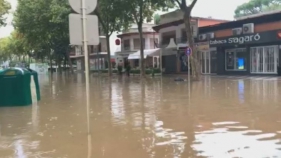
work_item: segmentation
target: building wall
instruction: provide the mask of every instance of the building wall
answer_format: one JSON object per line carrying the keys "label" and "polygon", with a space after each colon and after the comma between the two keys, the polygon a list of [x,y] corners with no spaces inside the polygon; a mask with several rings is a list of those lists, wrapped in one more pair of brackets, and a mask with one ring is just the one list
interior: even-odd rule
{"label": "building wall", "polygon": [[[121,51],[116,53],[115,55],[116,57],[116,61],[117,65],[122,65],[124,66],[125,61],[124,59],[128,57],[130,53],[131,54],[134,53],[140,50],[140,47],[136,48],[134,45],[134,39],[140,39],[139,34],[131,34],[126,35],[122,35],[121,38]],[[159,38],[158,33],[147,33],[142,35],[145,40],[145,49],[155,49],[155,45],[153,44],[152,46],[152,43],[154,43],[153,39],[154,40],[159,41]],[[126,50],[125,51],[124,44],[124,40],[129,40],[130,42],[130,49]],[[132,67],[136,67],[134,62],[133,59],[130,63]]]}
{"label": "building wall", "polygon": [[107,52],[107,43],[106,45],[107,41],[106,43],[106,38],[100,38],[100,48],[101,46],[100,50],[101,48],[100,52]]}
{"label": "building wall", "polygon": [[[267,75],[276,75],[275,69],[278,71],[278,62],[281,56],[280,46],[280,41],[277,37],[277,30],[281,29],[281,21],[274,22],[259,24],[254,24],[254,30],[255,34],[260,32],[260,35],[271,32],[274,32],[264,38],[259,42],[253,43],[240,43],[225,45],[216,46],[217,50],[217,74],[222,75],[262,75],[260,74]],[[226,49],[234,49],[238,48],[246,48],[245,55],[246,56],[240,57],[245,59],[245,63],[246,70],[241,71],[237,70],[227,70],[226,67],[227,58],[226,55]],[[257,54],[264,53],[264,54],[260,56],[258,60],[263,60],[263,64],[259,65],[260,62],[255,63],[257,55],[253,55],[251,50],[254,47],[270,47],[274,48],[271,53],[274,53],[274,57],[269,60],[267,54],[266,56],[264,50],[258,52],[254,51],[253,53]],[[238,37],[233,34],[232,29],[237,27],[235,27],[227,29],[220,30],[214,31],[215,35],[215,40],[218,38],[224,38],[226,39],[230,37]],[[274,72],[266,72],[268,71],[266,67],[262,67],[265,65],[268,66],[268,62],[269,63],[274,66]],[[252,66],[256,69],[255,65],[258,65],[264,69],[257,72],[252,72]],[[247,36],[242,34],[241,36]],[[242,26],[238,26],[238,27],[243,27]]]}
{"label": "building wall", "polygon": [[[181,25],[167,27],[165,28],[160,29],[159,32],[160,46],[163,48],[167,47],[169,43],[171,38],[175,38],[175,42],[178,43],[186,44],[186,34],[182,32],[185,31],[185,25],[183,24],[179,24]],[[181,72],[180,67],[180,63],[179,58],[175,55],[169,55],[171,56],[167,56],[163,57],[163,63],[162,63],[165,70],[165,73],[170,73]],[[193,22],[193,33],[195,37],[197,37],[198,27],[212,25],[224,22],[224,21],[212,19],[202,19],[198,18],[194,24]]]}
{"label": "building wall", "polygon": [[218,24],[225,22],[225,21],[216,20],[212,19],[205,19],[203,20],[204,19],[198,21],[198,26],[200,27],[213,25]]}
{"label": "building wall", "polygon": [[[281,28],[281,21],[277,21],[277,22],[268,23],[256,25],[254,26],[255,28],[255,32],[260,32],[272,30],[276,30]],[[225,30],[221,30],[215,31],[215,37],[218,38],[223,37],[232,36],[232,29],[223,29]]]}
{"label": "building wall", "polygon": [[[182,30],[185,30],[185,25],[183,24],[181,24],[177,26],[172,26],[164,28],[159,30],[159,35],[160,41],[167,40],[169,41],[170,37],[169,39],[165,39],[164,33],[169,32],[174,32],[176,38],[175,41],[181,42],[182,36]],[[211,25],[222,23],[224,21],[212,19],[200,19],[199,17],[198,21],[198,25],[199,27]],[[198,31],[198,27],[197,29],[196,22],[193,26],[194,35],[196,36],[196,35]]]}
{"label": "building wall", "polygon": [[[139,35],[129,35],[127,36],[123,36],[121,40],[121,52],[128,51],[138,51],[139,49],[140,48],[135,48],[134,43],[134,39],[140,39]],[[157,33],[156,32],[153,36],[153,33],[149,34],[144,34],[143,37],[145,40],[145,49],[154,49],[154,47],[151,47],[151,40],[154,39],[160,40],[157,38],[159,38]],[[124,47],[124,43],[123,41],[126,40],[130,40],[130,50],[125,50]]]}
{"label": "building wall", "polygon": [[[184,29],[185,29],[185,25],[183,24],[176,26],[172,26],[164,28],[159,30],[159,35],[163,38],[160,40],[165,40],[164,38],[164,34],[167,32],[174,32],[176,39],[174,40],[179,39],[180,39],[182,35],[181,34],[181,30]],[[194,28],[194,31],[198,31],[196,30],[198,29]],[[197,26],[193,26],[195,27]],[[196,32],[195,33],[196,35]]]}

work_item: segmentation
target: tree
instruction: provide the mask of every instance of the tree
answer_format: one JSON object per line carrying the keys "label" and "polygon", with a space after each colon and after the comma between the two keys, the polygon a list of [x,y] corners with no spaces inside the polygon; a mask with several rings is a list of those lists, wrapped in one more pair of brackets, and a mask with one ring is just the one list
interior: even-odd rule
{"label": "tree", "polygon": [[71,10],[67,0],[48,0],[50,1],[42,0],[18,0],[18,6],[14,18],[14,25],[17,30],[27,39],[27,43],[32,47],[37,48],[37,51],[46,53],[45,55],[49,57],[50,61],[50,66],[52,67],[53,56],[59,67],[59,71],[61,72],[61,62],[63,58],[69,57],[69,37],[68,16],[71,12]]}
{"label": "tree", "polygon": [[4,17],[7,13],[8,15],[10,8],[11,10],[11,5],[5,0],[0,0],[0,27],[6,24],[5,21],[6,21],[6,17]]}
{"label": "tree", "polygon": [[8,50],[8,46],[10,41],[9,37],[4,37],[6,38],[1,38],[0,41],[0,60],[5,61],[8,59],[9,59],[9,54],[7,50]]}
{"label": "tree", "polygon": [[125,1],[115,0],[99,0],[98,2],[98,6],[95,12],[99,19],[99,21],[102,27],[102,32],[105,34],[107,43],[107,47],[108,67],[108,72],[110,77],[112,74],[111,58],[110,41],[110,37],[114,31],[118,31],[118,32],[125,28],[129,28],[128,27],[131,22],[129,17],[126,13],[126,9],[123,7],[127,5],[123,3]]}
{"label": "tree", "polygon": [[160,22],[160,15],[159,14],[155,14],[154,17],[154,24],[158,25]]}
{"label": "tree", "polygon": [[[191,27],[191,14],[192,10],[197,2],[197,0],[192,0],[191,3],[192,4],[187,5],[186,0],[173,0],[179,7],[183,13],[183,17],[186,31],[186,35],[188,40],[188,43],[192,50],[195,52],[196,48],[194,44],[193,33]],[[192,53],[191,58],[191,64],[192,76],[194,80],[199,80],[200,78],[200,63],[198,58],[198,54],[194,53]]]}
{"label": "tree", "polygon": [[281,8],[281,0],[250,0],[250,1],[241,5],[236,8],[235,13],[235,18],[237,18],[250,15],[256,14],[268,11],[276,10],[280,10]]}
{"label": "tree", "polygon": [[144,57],[144,49],[143,33],[142,27],[145,20],[149,22],[150,21],[152,20],[152,17],[155,11],[162,9],[163,11],[168,10],[168,9],[173,7],[174,5],[171,0],[123,0],[125,3],[127,7],[126,10],[128,14],[132,17],[134,22],[137,24],[140,38],[140,54],[141,58],[140,60],[141,72],[141,76],[145,76]]}
{"label": "tree", "polygon": [[25,61],[26,57],[28,54],[30,48],[28,46],[24,37],[19,33],[15,30],[16,31],[12,32],[10,36],[5,38],[2,38],[0,41],[0,58],[2,58],[2,60],[10,60],[15,59],[19,61]]}

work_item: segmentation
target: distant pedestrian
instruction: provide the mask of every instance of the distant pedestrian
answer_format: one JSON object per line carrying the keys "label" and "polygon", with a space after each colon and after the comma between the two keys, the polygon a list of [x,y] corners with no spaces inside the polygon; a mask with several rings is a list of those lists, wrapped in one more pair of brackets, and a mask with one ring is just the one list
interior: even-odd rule
{"label": "distant pedestrian", "polygon": [[122,72],[123,68],[121,64],[118,64],[118,71],[119,75],[122,75]]}
{"label": "distant pedestrian", "polygon": [[126,66],[126,72],[127,76],[130,76],[130,72],[131,68],[129,61]]}

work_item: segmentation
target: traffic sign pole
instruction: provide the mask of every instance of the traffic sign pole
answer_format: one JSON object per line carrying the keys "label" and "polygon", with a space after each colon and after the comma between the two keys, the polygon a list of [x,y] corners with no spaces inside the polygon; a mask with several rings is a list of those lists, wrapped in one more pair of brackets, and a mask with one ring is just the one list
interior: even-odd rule
{"label": "traffic sign pole", "polygon": [[188,79],[190,83],[190,54],[188,57]]}
{"label": "traffic sign pole", "polygon": [[190,69],[190,60],[191,62],[190,58],[192,54],[192,48],[188,46],[186,49],[186,54],[188,58],[188,81],[190,86],[190,74],[191,76]]}
{"label": "traffic sign pole", "polygon": [[[89,99],[90,101],[89,90],[90,83],[89,74],[89,58],[87,39],[87,32],[86,19],[87,21],[86,14],[86,9],[85,0],[81,0],[82,12],[82,22],[83,42],[84,51],[85,65],[85,71],[86,87],[86,95],[87,109],[88,112],[89,108]],[[89,121],[90,120],[86,121],[89,122]],[[89,130],[88,132],[90,132]],[[89,120],[89,117],[88,118]]]}
{"label": "traffic sign pole", "polygon": [[[92,13],[95,9],[97,5],[97,0],[68,0],[70,5],[74,11],[79,14],[76,16],[70,14],[69,18],[70,36],[70,40],[71,44],[76,44],[83,45],[84,50],[85,62],[85,70],[86,86],[86,90],[87,116],[88,138],[88,157],[92,156],[91,155],[91,141],[90,120],[90,88],[89,61],[88,44],[97,45],[98,45],[99,41],[98,23],[97,17],[86,15]],[[95,27],[94,32],[96,33],[90,32],[96,36],[96,37],[89,35],[90,37],[88,41],[87,32],[87,27],[92,28],[92,24]],[[80,13],[82,20],[80,26],[75,25],[75,21],[79,21],[77,17],[78,16],[78,18]],[[75,35],[78,36],[82,37],[81,40],[77,41],[73,40],[73,39]],[[80,29],[78,31],[72,28],[76,28]],[[98,39],[98,40],[94,40],[94,39]]]}

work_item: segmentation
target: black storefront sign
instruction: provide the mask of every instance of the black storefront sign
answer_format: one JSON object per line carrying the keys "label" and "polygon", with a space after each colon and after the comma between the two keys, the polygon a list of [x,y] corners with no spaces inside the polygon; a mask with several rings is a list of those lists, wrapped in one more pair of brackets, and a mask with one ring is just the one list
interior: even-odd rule
{"label": "black storefront sign", "polygon": [[267,43],[272,42],[281,41],[281,30],[272,30],[274,31],[269,31],[256,33],[250,34],[244,34],[236,36],[232,36],[228,37],[214,39],[209,41],[209,43],[211,47],[226,46],[240,45],[255,44]]}

